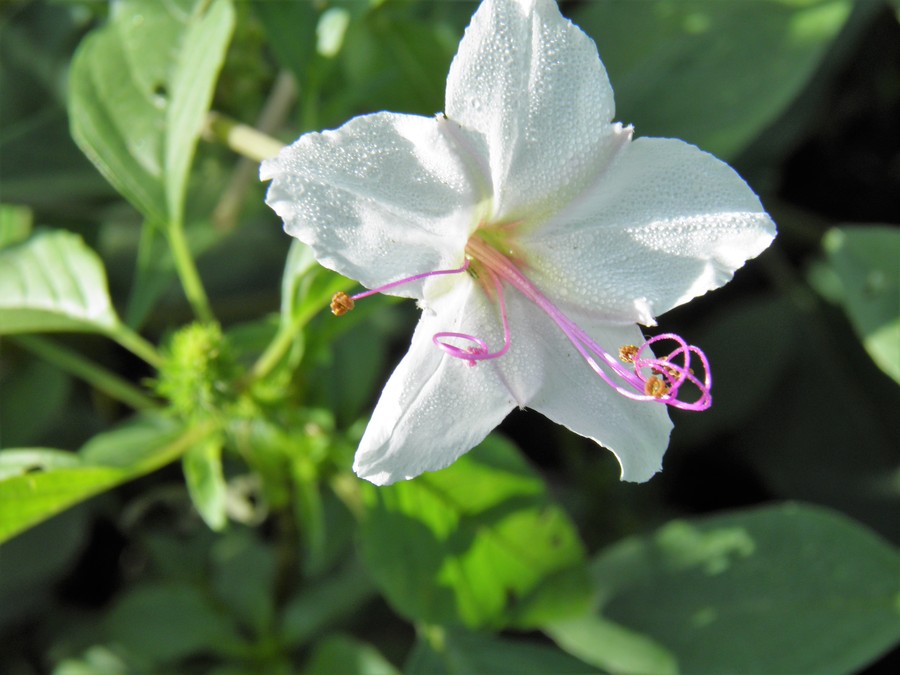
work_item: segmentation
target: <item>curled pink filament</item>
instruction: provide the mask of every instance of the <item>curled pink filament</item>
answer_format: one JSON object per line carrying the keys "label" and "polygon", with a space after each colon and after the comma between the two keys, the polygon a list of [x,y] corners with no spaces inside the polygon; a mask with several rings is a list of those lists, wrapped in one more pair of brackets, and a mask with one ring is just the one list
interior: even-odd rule
{"label": "curled pink filament", "polygon": [[[353,308],[353,301],[431,276],[463,273],[469,269],[471,258],[479,263],[479,272],[484,272],[490,279],[496,294],[503,331],[503,346],[492,352],[486,341],[474,335],[458,332],[437,332],[432,337],[434,344],[448,355],[466,362],[471,367],[482,361],[500,358],[510,350],[511,336],[504,292],[504,282],[515,288],[542,310],[555,323],[593,371],[619,394],[635,401],[663,403],[682,410],[701,411],[710,408],[712,379],[708,358],[700,348],[689,344],[677,334],[665,333],[649,338],[639,346],[629,345],[622,347],[618,359],[607,352],[545,296],[533,284],[512,261],[474,235],[466,246],[467,259],[460,268],[422,273],[350,296],[340,293],[332,300],[332,311],[339,315]],[[656,357],[651,348],[654,344],[674,343],[674,347],[665,355]],[[700,393],[694,400],[683,400],[680,396],[686,382]]]}
{"label": "curled pink filament", "polygon": [[[478,361],[498,358],[506,354],[510,347],[511,339],[505,300],[502,284],[496,274],[491,270],[487,270],[493,282],[497,295],[504,335],[504,345],[497,351],[492,353],[484,340],[475,336],[463,333],[453,332],[438,332],[433,337],[433,342],[446,353],[454,357],[467,361],[469,366],[474,366]],[[467,347],[462,347],[446,342],[447,337],[466,341],[472,344]]]}

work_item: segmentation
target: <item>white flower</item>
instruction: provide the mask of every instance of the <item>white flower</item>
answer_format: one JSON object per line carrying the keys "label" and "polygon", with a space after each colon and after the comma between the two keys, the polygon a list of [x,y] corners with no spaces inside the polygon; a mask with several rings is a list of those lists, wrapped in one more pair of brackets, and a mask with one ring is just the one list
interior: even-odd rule
{"label": "white flower", "polygon": [[613,93],[593,41],[561,15],[553,0],[486,0],[475,14],[449,71],[444,114],[431,118],[382,112],[352,119],[338,130],[307,134],[261,167],[261,178],[272,179],[266,202],[283,218],[287,232],[311,246],[320,263],[375,290],[418,299],[422,314],[409,350],[385,386],[357,452],[353,468],[362,477],[381,485],[447,466],[478,443],[516,406],[531,408],[614,451],[626,480],[645,481],[660,469],[671,427],[665,404],[692,409],[708,408],[710,379],[704,354],[669,334],[658,339],[675,345],[665,357],[654,358],[637,325],[655,325],[654,317],[730,280],[735,270],[769,246],[776,229],[752,191],[732,169],[707,153],[675,139],[632,138],[632,128],[613,123]]}

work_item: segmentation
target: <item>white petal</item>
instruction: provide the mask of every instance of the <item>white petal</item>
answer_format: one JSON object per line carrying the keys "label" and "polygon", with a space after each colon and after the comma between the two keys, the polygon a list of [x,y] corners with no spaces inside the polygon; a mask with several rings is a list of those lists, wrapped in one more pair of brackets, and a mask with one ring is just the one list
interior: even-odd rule
{"label": "white petal", "polygon": [[[551,320],[542,315],[540,319],[535,318],[528,339],[539,346],[543,374],[540,388],[528,403],[530,407],[578,434],[589,438],[613,452],[620,463],[622,481],[644,482],[661,469],[662,458],[668,445],[672,425],[665,404],[633,401],[617,393],[597,376]],[[641,344],[644,339],[636,326],[615,326],[587,320],[582,316],[577,319],[581,328],[587,331],[593,340],[613,355],[621,345]]]}
{"label": "white petal", "polygon": [[[432,343],[432,336],[438,332],[463,332],[483,338],[493,347],[503,344],[498,339],[499,318],[496,307],[467,274],[453,283],[445,282],[450,288],[442,295],[429,299],[413,337],[409,351],[397,367],[383,390],[356,454],[354,472],[379,486],[414,477],[424,472],[444,468],[481,441],[517,405],[497,370],[497,360],[483,361],[472,367],[465,362],[447,355]],[[429,286],[429,294],[436,283]]]}
{"label": "white petal", "polygon": [[[382,113],[354,118],[337,130],[304,135],[275,158],[261,163],[261,179],[272,179],[266,202],[283,218],[286,231],[312,247],[320,263],[370,287],[425,272],[460,266],[467,237],[476,224],[477,191],[463,161],[434,118]],[[421,282],[402,286],[394,292],[399,295],[421,297]]]}
{"label": "white petal", "polygon": [[485,0],[473,17],[451,66],[446,89],[446,114],[467,128],[482,135],[488,147],[491,176],[495,192],[493,220],[515,220],[525,217],[536,217],[581,191],[583,185],[606,166],[614,111],[613,92],[593,41],[561,15],[553,0]]}
{"label": "white petal", "polygon": [[601,180],[546,225],[522,233],[518,243],[528,253],[532,279],[564,307],[577,307],[611,321],[635,321],[652,326],[655,316],[726,283],[745,262],[761,253],[775,237],[775,226],[753,192],[737,173],[715,157],[679,140],[641,138],[626,146]]}

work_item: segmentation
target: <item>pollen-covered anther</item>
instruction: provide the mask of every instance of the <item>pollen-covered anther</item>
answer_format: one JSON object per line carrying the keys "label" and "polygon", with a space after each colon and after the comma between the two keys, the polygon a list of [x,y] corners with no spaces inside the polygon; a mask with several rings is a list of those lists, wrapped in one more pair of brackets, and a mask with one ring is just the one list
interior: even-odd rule
{"label": "pollen-covered anther", "polygon": [[341,316],[355,307],[355,301],[343,291],[339,291],[333,295],[330,305],[331,312],[336,316]]}
{"label": "pollen-covered anther", "polygon": [[618,357],[624,363],[633,363],[639,352],[639,348],[635,345],[624,345],[619,348]]}
{"label": "pollen-covered anther", "polygon": [[669,393],[669,387],[664,383],[662,379],[656,376],[650,376],[645,382],[644,390],[646,395],[659,399],[665,396]]}

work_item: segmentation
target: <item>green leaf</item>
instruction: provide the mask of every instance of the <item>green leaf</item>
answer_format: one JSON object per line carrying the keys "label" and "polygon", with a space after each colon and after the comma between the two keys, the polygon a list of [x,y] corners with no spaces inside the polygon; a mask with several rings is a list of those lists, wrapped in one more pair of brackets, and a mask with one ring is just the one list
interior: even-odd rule
{"label": "green leaf", "polygon": [[230,611],[251,634],[260,637],[270,636],[275,610],[277,561],[274,547],[265,545],[260,541],[253,530],[238,528],[215,540],[211,553],[212,573],[210,579],[217,598],[228,607]]}
{"label": "green leaf", "polygon": [[0,335],[27,332],[70,331],[112,332],[119,322],[109,297],[105,272],[99,257],[87,247],[78,235],[60,230],[38,234],[25,242],[0,251]]}
{"label": "green leaf", "polygon": [[214,531],[221,531],[227,523],[226,506],[227,489],[222,468],[222,438],[217,436],[211,436],[187,451],[182,459],[183,470],[191,500],[205,522]]}
{"label": "green leaf", "polygon": [[900,384],[900,231],[890,226],[858,226],[853,228],[833,229],[824,237],[823,246],[827,255],[828,272],[836,283],[832,288],[835,298],[842,306],[869,354],[878,366]]}
{"label": "green leaf", "polygon": [[563,510],[550,501],[543,483],[525,463],[513,445],[492,436],[447,469],[387,487],[368,487],[364,493],[369,510],[360,531],[363,557],[374,579],[396,610],[411,619],[437,624],[498,627],[509,625],[528,628],[584,610],[587,596],[583,549],[576,532]]}
{"label": "green leaf", "polygon": [[77,467],[81,465],[78,455],[71,452],[45,448],[15,448],[0,452],[0,481],[16,476],[22,476],[30,473],[64,468]]}
{"label": "green leaf", "polygon": [[6,204],[0,204],[0,249],[23,240],[27,238],[31,231],[33,219],[33,213],[29,207]]}
{"label": "green leaf", "polygon": [[833,512],[802,505],[784,505],[691,521],[673,521],[650,536],[626,539],[603,553],[592,566],[602,615],[654,638],[676,655],[681,672],[756,672],[841,673],[857,671],[900,639],[900,608],[897,581],[900,557],[886,542],[848,519]]}
{"label": "green leaf", "polygon": [[181,222],[188,172],[233,26],[233,10],[229,0],[176,0],[164,3],[125,0],[115,5],[110,24],[85,38],[72,63],[69,106],[72,134],[81,149],[116,189],[147,217],[158,222]]}
{"label": "green leaf", "polygon": [[317,579],[315,583],[304,588],[286,603],[282,612],[279,639],[285,645],[298,646],[307,642],[330,626],[353,616],[358,616],[365,603],[375,597],[375,590],[369,577],[354,558],[350,562],[328,577]]}
{"label": "green leaf", "polygon": [[765,2],[723,2],[719,0],[654,0],[641,3],[639,8],[632,2],[587,2],[572,14],[572,19],[595,39],[616,95],[617,118],[635,125],[638,135],[679,137],[721,157],[734,156],[785,110],[809,80],[832,41],[844,25],[854,4],[851,0],[780,0]]}
{"label": "green leaf", "polygon": [[673,675],[678,673],[678,664],[674,655],[655,641],[595,614],[591,614],[553,623],[542,628],[561,648],[585,662],[612,674],[657,675]]}
{"label": "green leaf", "polygon": [[139,419],[93,438],[76,454],[47,449],[16,449],[0,451],[0,472],[4,477],[0,481],[0,543],[74,504],[122,483],[155,470],[177,458],[209,432],[208,428],[199,426],[187,431],[161,418],[148,418]]}
{"label": "green leaf", "polygon": [[242,640],[231,620],[216,607],[212,600],[192,584],[164,583],[144,584],[122,597],[106,616],[106,629],[111,639],[122,647],[130,655],[157,665],[199,653],[225,653],[242,645]]}
{"label": "green leaf", "polygon": [[353,673],[357,675],[399,675],[399,671],[388,661],[373,646],[345,635],[333,635],[317,643],[312,655],[302,672],[305,675],[332,675],[336,673]]}
{"label": "green leaf", "polygon": [[403,670],[409,675],[479,675],[483,673],[516,673],[522,675],[536,675],[595,672],[591,667],[567,654],[549,646],[532,642],[499,638],[489,635],[432,629],[427,641],[420,639]]}

